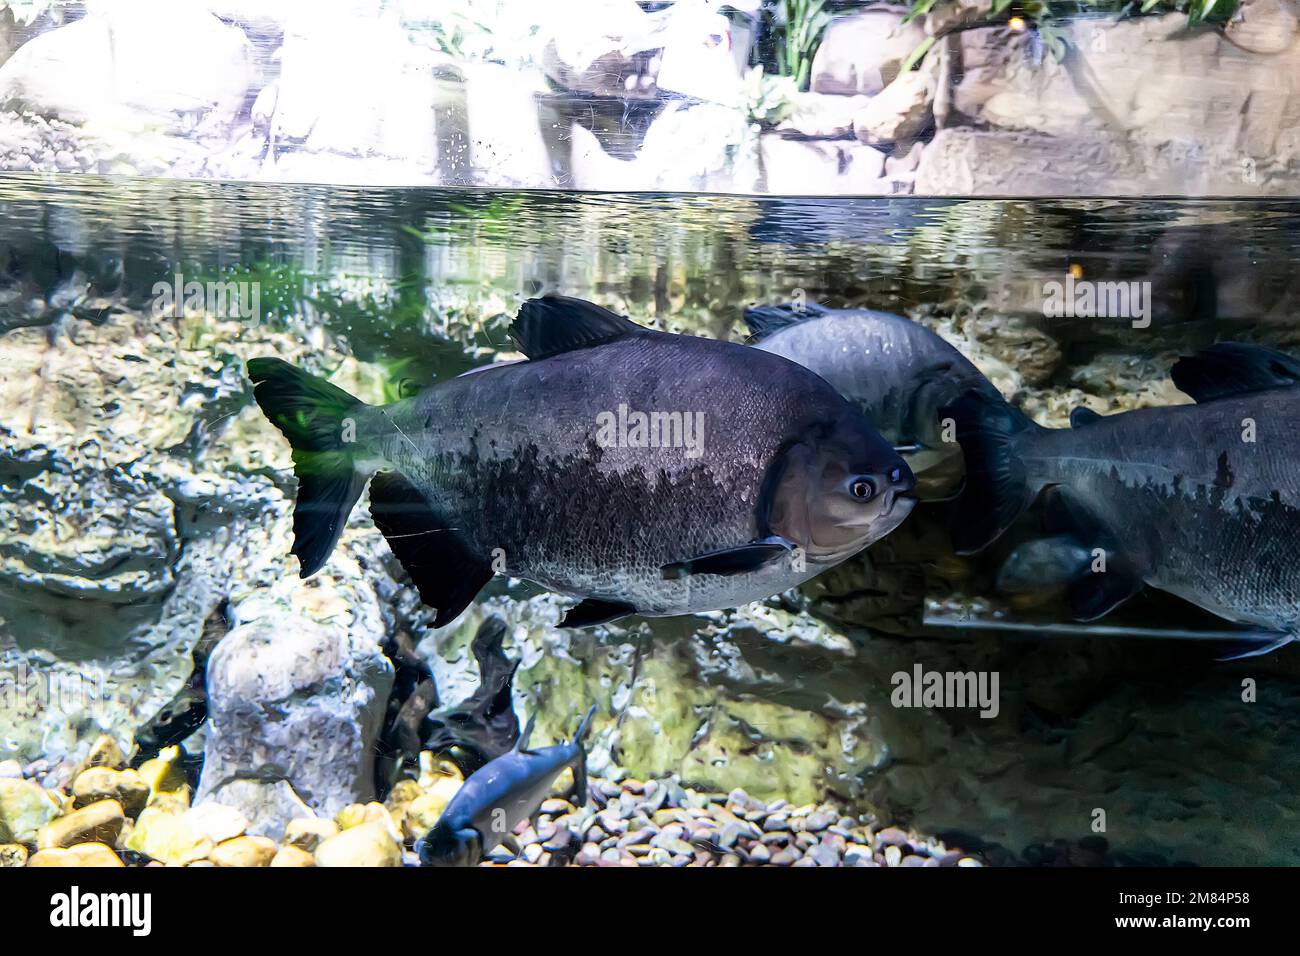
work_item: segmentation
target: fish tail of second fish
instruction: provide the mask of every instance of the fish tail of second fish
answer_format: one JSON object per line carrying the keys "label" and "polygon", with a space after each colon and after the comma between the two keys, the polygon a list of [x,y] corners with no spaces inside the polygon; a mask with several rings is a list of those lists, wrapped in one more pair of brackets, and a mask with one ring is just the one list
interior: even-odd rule
{"label": "fish tail of second fish", "polygon": [[309,577],[325,563],[338,540],[349,515],[370,476],[357,465],[355,437],[355,417],[370,406],[337,387],[278,358],[252,358],[247,364],[248,375],[254,384],[254,397],[269,420],[282,432],[291,445],[298,490],[293,519],[294,538],[293,553],[300,559],[300,577]]}
{"label": "fish tail of second fish", "polygon": [[960,555],[979,551],[998,538],[1032,503],[1039,489],[1031,485],[1017,450],[1017,440],[1023,433],[1041,429],[1022,412],[1002,399],[972,388],[940,410],[941,421],[951,420],[965,460],[965,485],[951,505],[950,526],[954,547]]}

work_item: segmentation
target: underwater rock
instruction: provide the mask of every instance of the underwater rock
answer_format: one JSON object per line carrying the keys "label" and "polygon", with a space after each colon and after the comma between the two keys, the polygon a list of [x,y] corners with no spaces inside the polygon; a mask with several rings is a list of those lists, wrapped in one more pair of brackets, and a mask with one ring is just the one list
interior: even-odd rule
{"label": "underwater rock", "polygon": [[[0,335],[5,374],[0,377],[0,529],[6,543],[0,575],[0,757],[48,761],[56,783],[68,778],[89,744],[81,727],[98,727],[124,748],[193,676],[191,654],[216,610],[233,589],[243,594],[280,577],[283,569],[265,560],[283,494],[259,470],[278,453],[269,431],[237,414],[248,399],[242,373],[244,345],[290,352],[304,348],[282,333],[217,316],[158,319],[117,311],[92,321],[65,315],[55,326],[29,325]],[[76,527],[77,535],[54,534],[57,527]]]}
{"label": "underwater rock", "polygon": [[310,815],[313,811],[297,795],[287,780],[267,781],[241,778],[232,780],[213,789],[208,796],[214,803],[236,808],[247,819],[244,831],[250,835],[267,837],[278,840],[283,836],[286,825],[292,820]]}
{"label": "underwater rock", "polygon": [[59,815],[60,805],[56,797],[34,781],[8,778],[0,778],[0,843],[36,844],[37,832]]}
{"label": "underwater rock", "polygon": [[810,88],[817,93],[875,95],[896,79],[904,62],[926,38],[920,19],[905,23],[906,9],[880,6],[871,8],[850,16],[836,18],[825,29],[811,67]]}
{"label": "underwater rock", "polygon": [[[597,703],[602,711],[622,715],[612,727],[597,727],[589,743],[589,767],[594,774],[614,765],[641,777],[680,773],[686,784],[710,790],[742,785],[760,797],[777,794],[800,802],[818,798],[830,785],[852,790],[851,779],[880,760],[883,745],[875,739],[865,709],[853,704],[848,684],[828,695],[823,676],[835,672],[832,663],[854,653],[849,641],[831,635],[812,619],[760,606],[702,616],[656,621],[653,640],[641,631],[609,627],[602,632],[577,632],[556,628],[561,603],[550,595],[519,601],[483,600],[450,626],[430,633],[421,644],[440,688],[473,686],[475,666],[468,647],[481,615],[498,614],[507,621],[522,659],[516,678],[516,707],[537,716],[536,739],[567,739],[583,712],[574,703]],[[816,674],[816,686],[807,686],[811,674]]]}
{"label": "underwater rock", "polygon": [[984,352],[1007,367],[1016,369],[1023,385],[1034,387],[1046,384],[1056,371],[1062,360],[1062,350],[1053,337],[1024,318],[1000,315],[980,310],[962,322],[962,332]]}
{"label": "underwater rock", "polygon": [[368,620],[365,605],[345,608],[353,620],[325,626],[292,611],[293,593],[338,601],[325,590],[289,579],[282,606],[269,596],[238,605],[233,612],[239,624],[220,641],[209,662],[208,674],[211,720],[198,792],[199,800],[237,779],[285,780],[312,809],[328,814],[373,795],[373,750],[392,683],[393,669],[374,641],[379,621]]}

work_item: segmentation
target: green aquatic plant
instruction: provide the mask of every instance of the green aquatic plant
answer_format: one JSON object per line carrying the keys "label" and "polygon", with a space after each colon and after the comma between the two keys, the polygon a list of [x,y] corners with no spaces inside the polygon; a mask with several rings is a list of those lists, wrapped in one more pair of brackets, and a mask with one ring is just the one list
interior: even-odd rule
{"label": "green aquatic plant", "polygon": [[831,19],[831,15],[825,8],[827,0],[782,0],[781,8],[784,22],[783,30],[779,38],[778,63],[781,74],[793,78],[798,89],[803,89],[807,84],[814,55],[822,34]]}
{"label": "green aquatic plant", "polygon": [[443,208],[444,215],[428,222],[423,229],[407,225],[402,230],[409,236],[427,243],[437,243],[448,237],[460,239],[476,238],[498,240],[507,237],[510,226],[518,220],[524,204],[523,196],[498,196],[483,201],[467,202],[447,202]]}
{"label": "green aquatic plant", "polygon": [[795,77],[767,75],[760,64],[747,71],[744,81],[744,109],[748,123],[764,128],[776,126],[790,115],[795,105],[794,98],[797,91]]}

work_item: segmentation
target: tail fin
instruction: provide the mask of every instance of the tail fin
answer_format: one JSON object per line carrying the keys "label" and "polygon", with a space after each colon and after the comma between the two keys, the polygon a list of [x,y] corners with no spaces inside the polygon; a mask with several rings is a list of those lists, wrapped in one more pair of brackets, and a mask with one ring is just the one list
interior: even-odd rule
{"label": "tail fin", "polygon": [[745,323],[755,340],[764,338],[783,328],[825,315],[826,311],[824,307],[816,303],[797,304],[791,303],[782,305],[759,305],[748,307],[744,310],[743,316]]}
{"label": "tail fin", "polygon": [[953,505],[956,515],[951,525],[954,546],[959,554],[969,554],[980,550],[998,538],[1032,502],[1037,492],[1028,483],[1024,467],[1015,450],[1015,437],[1021,432],[1038,427],[1020,411],[1000,398],[978,390],[970,390],[941,410],[941,417],[953,419],[965,462],[965,486]]}
{"label": "tail fin", "polygon": [[276,358],[250,359],[246,370],[254,385],[254,396],[265,415],[291,443],[298,489],[294,512],[294,544],[292,550],[301,562],[300,577],[312,575],[325,563],[339,538],[348,516],[364,488],[368,476],[357,470],[347,428],[350,417],[365,407],[364,403],[331,384]]}
{"label": "tail fin", "polygon": [[583,744],[597,706],[593,704],[589,709],[574,735],[572,742],[577,750],[577,756],[573,768],[574,790],[577,806],[582,807],[587,803],[588,795],[587,759],[586,750]]}

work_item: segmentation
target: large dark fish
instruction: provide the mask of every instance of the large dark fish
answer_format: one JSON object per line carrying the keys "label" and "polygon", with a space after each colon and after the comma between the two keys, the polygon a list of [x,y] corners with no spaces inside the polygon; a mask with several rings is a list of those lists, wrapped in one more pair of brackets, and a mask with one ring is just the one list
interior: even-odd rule
{"label": "large dark fish", "polygon": [[552,790],[555,780],[564,769],[572,768],[576,801],[581,807],[587,800],[586,754],[582,744],[595,711],[594,704],[588,711],[571,741],[536,750],[527,749],[536,716],[531,718],[513,750],[493,760],[469,777],[452,798],[430,832],[417,842],[415,849],[422,864],[428,866],[474,866],[500,844],[520,822],[533,817]]}
{"label": "large dark fish", "polygon": [[1265,631],[1255,652],[1260,654],[1290,641],[1300,628],[1300,429],[1300,361],[1263,347],[1224,343],[1177,362],[1171,373],[1175,384],[1198,404],[1132,411],[1105,417],[1077,409],[1070,429],[1054,430],[1037,426],[1015,408],[977,392],[968,393],[944,411],[954,416],[966,463],[967,481],[951,531],[960,553],[977,551],[1001,535],[1044,488],[1053,488],[1053,505],[1067,515],[1076,542],[1104,558],[1080,570],[1067,589],[1076,618],[1097,619],[1138,591],[1144,583],[1179,596],[1226,619]]}
{"label": "large dark fish", "polygon": [[920,324],[895,314],[865,309],[832,309],[810,303],[756,306],[744,310],[745,323],[756,337],[755,347],[794,361],[817,373],[858,408],[883,436],[901,450],[917,478],[917,495],[922,498],[942,496],[954,488],[962,473],[959,445],[943,438],[940,409],[971,388],[1000,399],[1000,394],[988,379],[950,343]]}
{"label": "large dark fish", "polygon": [[549,295],[523,304],[511,332],[528,361],[499,366],[450,380],[395,404],[374,407],[275,358],[252,359],[247,365],[259,405],[292,444],[298,485],[293,548],[305,577],[323,566],[369,478],[371,515],[442,626],[457,617],[496,571],[585,599],[564,618],[568,626],[596,624],[632,613],[663,616],[737,606],[791,588],[846,559],[895,528],[912,508],[913,475],[891,446],[826,382],[795,363],[741,345],[649,330],[589,302]]}

